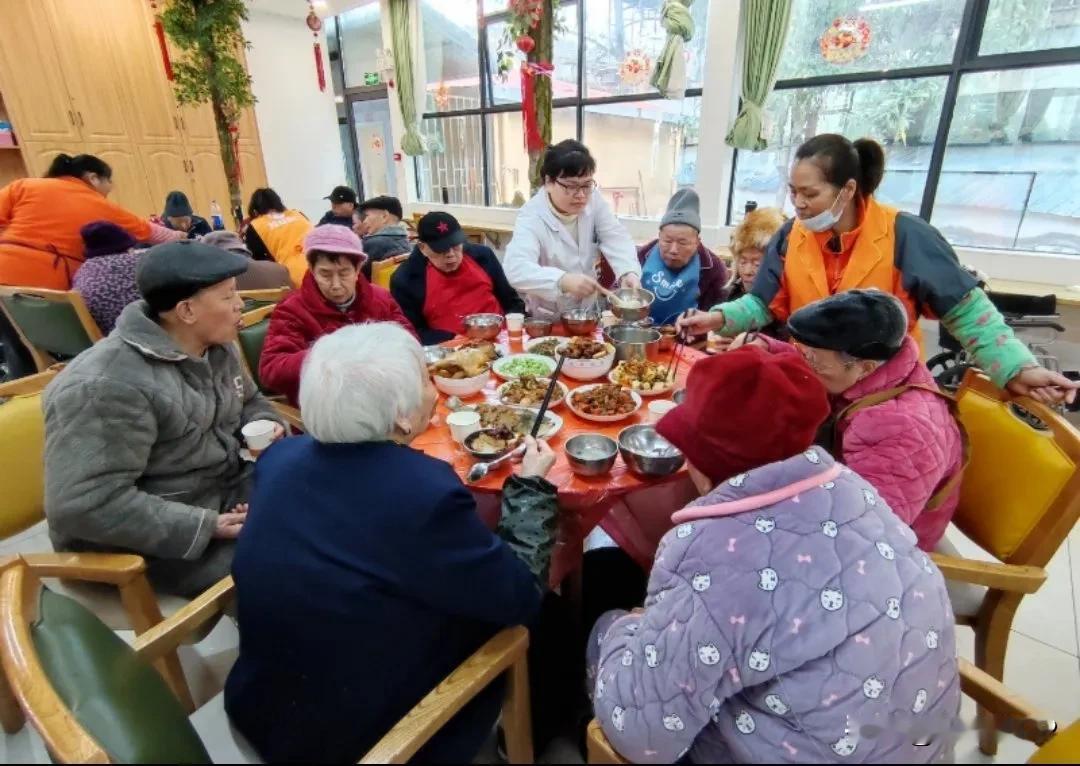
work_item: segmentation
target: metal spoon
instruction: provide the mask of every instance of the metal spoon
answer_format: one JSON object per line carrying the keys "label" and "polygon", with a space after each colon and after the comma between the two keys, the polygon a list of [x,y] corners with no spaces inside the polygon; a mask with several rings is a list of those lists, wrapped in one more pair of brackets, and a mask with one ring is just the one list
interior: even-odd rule
{"label": "metal spoon", "polygon": [[526,449],[526,444],[521,445],[504,455],[494,460],[487,462],[476,463],[470,469],[466,477],[467,482],[472,483],[478,482],[485,478],[492,469],[513,458],[519,455],[523,455]]}

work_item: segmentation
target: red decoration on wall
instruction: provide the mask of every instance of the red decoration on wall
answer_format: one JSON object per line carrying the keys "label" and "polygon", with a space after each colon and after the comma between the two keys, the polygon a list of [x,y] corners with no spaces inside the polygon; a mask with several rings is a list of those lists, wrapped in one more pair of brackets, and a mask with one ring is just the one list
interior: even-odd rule
{"label": "red decoration on wall", "polygon": [[527,61],[522,63],[521,70],[522,100],[525,146],[527,152],[534,152],[542,150],[544,146],[537,121],[536,105],[534,100],[535,78],[541,76],[552,77],[554,66],[549,62],[532,63]]}
{"label": "red decoration on wall", "polygon": [[162,59],[164,71],[169,81],[174,81],[175,78],[167,45],[166,36],[163,24],[157,12],[157,3],[153,0],[151,0],[151,8],[154,15],[154,28]]}
{"label": "red decoration on wall", "polygon": [[308,0],[309,9],[309,13],[306,18],[306,23],[309,29],[312,31],[315,42],[313,47],[316,67],[317,79],[320,91],[325,92],[326,88],[326,80],[323,61],[319,39],[319,33],[323,27],[323,23],[315,12],[312,0]]}
{"label": "red decoration on wall", "polygon": [[316,65],[317,77],[320,91],[325,91],[326,87],[326,81],[323,60],[321,52],[321,46],[317,41],[314,45],[314,52]]}

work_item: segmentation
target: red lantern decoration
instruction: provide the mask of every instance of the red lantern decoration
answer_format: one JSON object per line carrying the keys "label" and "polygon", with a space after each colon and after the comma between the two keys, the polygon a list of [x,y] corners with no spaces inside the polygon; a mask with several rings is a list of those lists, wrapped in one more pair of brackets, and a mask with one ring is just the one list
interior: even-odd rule
{"label": "red lantern decoration", "polygon": [[535,48],[535,41],[530,35],[522,35],[515,40],[517,48],[527,55]]}
{"label": "red lantern decoration", "polygon": [[169,81],[174,81],[175,78],[167,45],[165,31],[159,15],[157,11],[157,1],[151,0],[150,4],[154,18],[154,28],[159,47],[165,73],[166,76]]}
{"label": "red lantern decoration", "polygon": [[319,33],[323,27],[323,23],[314,10],[314,6],[312,0],[308,0],[309,9],[309,13],[306,18],[306,24],[313,34],[315,41],[313,46],[318,84],[320,91],[326,92],[326,81],[321,46],[318,40]]}

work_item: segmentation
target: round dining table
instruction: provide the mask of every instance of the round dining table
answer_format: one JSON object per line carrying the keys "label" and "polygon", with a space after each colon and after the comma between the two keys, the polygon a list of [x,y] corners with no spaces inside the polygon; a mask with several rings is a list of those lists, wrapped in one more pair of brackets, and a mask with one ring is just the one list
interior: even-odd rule
{"label": "round dining table", "polygon": [[[627,419],[614,423],[595,422],[579,418],[564,402],[551,410],[564,420],[561,430],[547,440],[556,454],[555,465],[546,477],[558,490],[559,524],[549,575],[549,585],[555,588],[581,565],[584,538],[598,525],[643,566],[650,564],[659,538],[670,526],[670,516],[695,496],[684,465],[677,473],[661,478],[644,477],[631,471],[619,455],[609,474],[593,477],[582,477],[573,472],[564,451],[565,442],[573,436],[585,433],[599,433],[616,440],[620,431],[631,425],[651,422],[648,405],[651,401],[671,398],[671,393],[643,398],[643,406]],[[411,446],[452,465],[463,481],[475,461],[452,437],[447,422],[446,396],[441,394],[437,412],[430,428],[415,439]],[[482,481],[468,485],[477,501],[479,513],[487,525],[494,530],[500,514],[502,486],[515,466],[505,465],[490,472]],[[689,347],[683,347],[678,354],[675,389],[684,388],[689,369],[706,354]],[[463,400],[465,404],[498,403],[496,388],[503,382],[494,375],[481,393]],[[503,354],[523,353],[523,336],[510,338],[504,330],[495,343]],[[606,376],[596,381],[578,381],[563,375],[559,378],[572,392],[577,387],[597,382],[608,382]],[[674,357],[675,351],[664,352],[658,361],[663,363]],[[443,345],[459,346],[464,340],[459,338]]]}

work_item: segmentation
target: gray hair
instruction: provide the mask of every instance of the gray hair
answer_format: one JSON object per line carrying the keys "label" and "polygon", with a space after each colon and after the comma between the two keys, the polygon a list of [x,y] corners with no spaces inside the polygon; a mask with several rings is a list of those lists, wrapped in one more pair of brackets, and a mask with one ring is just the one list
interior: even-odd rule
{"label": "gray hair", "polygon": [[397,323],[372,323],[344,327],[318,340],[309,351],[302,370],[299,393],[299,404],[306,431],[320,443],[356,443],[385,440],[391,435],[397,420],[407,417],[421,406],[424,388],[425,362],[423,351],[416,339]]}

